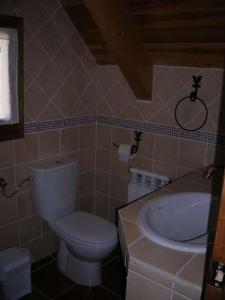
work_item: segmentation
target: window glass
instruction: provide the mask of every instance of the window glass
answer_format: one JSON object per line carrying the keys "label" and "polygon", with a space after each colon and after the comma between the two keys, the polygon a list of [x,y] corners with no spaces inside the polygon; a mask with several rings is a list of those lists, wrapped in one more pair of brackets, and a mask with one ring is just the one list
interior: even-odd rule
{"label": "window glass", "polygon": [[18,43],[17,30],[9,28],[0,28],[0,124],[12,124],[18,122],[18,105],[17,76],[18,54]]}

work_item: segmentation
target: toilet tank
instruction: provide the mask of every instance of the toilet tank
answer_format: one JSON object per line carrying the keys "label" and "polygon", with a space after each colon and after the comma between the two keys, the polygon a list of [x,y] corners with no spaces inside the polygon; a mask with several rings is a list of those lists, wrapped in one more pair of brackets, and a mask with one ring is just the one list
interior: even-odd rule
{"label": "toilet tank", "polygon": [[53,159],[45,161],[40,162],[30,167],[30,175],[32,179],[31,183],[33,204],[35,212],[38,216],[44,219],[49,222],[51,222],[55,220],[71,213],[75,210],[75,205],[77,185],[78,161],[67,158],[61,159]]}

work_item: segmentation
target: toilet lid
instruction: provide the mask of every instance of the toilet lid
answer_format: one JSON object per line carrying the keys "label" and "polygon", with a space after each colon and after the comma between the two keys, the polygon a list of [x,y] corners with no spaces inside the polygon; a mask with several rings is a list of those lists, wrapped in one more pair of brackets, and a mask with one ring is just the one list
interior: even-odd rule
{"label": "toilet lid", "polygon": [[99,216],[94,215],[86,212],[80,211],[82,212],[76,212],[62,218],[58,219],[55,223],[55,227],[69,238],[85,243],[96,244],[100,244],[110,242],[117,239],[117,233],[116,226],[111,222]]}

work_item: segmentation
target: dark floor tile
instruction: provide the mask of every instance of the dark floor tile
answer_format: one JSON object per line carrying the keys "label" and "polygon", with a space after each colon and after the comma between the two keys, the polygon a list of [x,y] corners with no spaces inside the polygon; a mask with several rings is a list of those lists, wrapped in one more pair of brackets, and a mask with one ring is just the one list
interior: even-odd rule
{"label": "dark floor tile", "polygon": [[59,253],[55,252],[50,255],[51,256],[56,259],[57,259],[57,254]]}
{"label": "dark floor tile", "polygon": [[60,300],[76,300],[74,299],[81,300],[119,300],[121,299],[120,296],[116,295],[111,292],[107,290],[103,287],[99,286],[93,287],[91,288],[78,285],[68,291],[64,294],[57,298],[55,299]]}
{"label": "dark floor tile", "polygon": [[118,246],[109,256],[104,259],[103,258],[102,264],[103,266],[107,264],[113,260],[114,258],[118,258],[120,255],[120,249]]}
{"label": "dark floor tile", "polygon": [[48,256],[32,264],[32,266],[31,270],[33,271],[38,269],[56,260],[55,259],[55,258],[51,256]]}
{"label": "dark floor tile", "polygon": [[102,267],[102,286],[104,286],[121,296],[121,298],[124,298],[125,293],[126,281],[126,272],[122,262],[118,259],[114,259],[109,263]]}
{"label": "dark floor tile", "polygon": [[49,264],[45,267],[38,270],[32,273],[32,283],[34,287],[36,287],[42,292],[49,297],[54,297],[62,293],[62,292],[70,287],[72,287],[75,283],[66,277],[58,271],[56,266],[56,262],[54,262]]}
{"label": "dark floor tile", "polygon": [[21,298],[20,300],[47,300],[50,299],[46,297],[39,292],[35,289],[33,287],[32,292],[32,293]]}

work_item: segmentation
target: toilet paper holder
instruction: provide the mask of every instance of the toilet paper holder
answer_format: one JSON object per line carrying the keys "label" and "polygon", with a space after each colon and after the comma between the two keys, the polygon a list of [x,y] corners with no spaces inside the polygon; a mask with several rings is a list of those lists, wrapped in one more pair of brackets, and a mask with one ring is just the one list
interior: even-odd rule
{"label": "toilet paper holder", "polygon": [[[136,153],[137,153],[139,146],[139,142],[141,141],[141,137],[142,133],[141,131],[134,131],[134,139],[136,142],[136,144],[132,144],[131,149],[131,155],[135,154]],[[114,143],[112,143],[117,149],[119,146],[118,144]]]}

